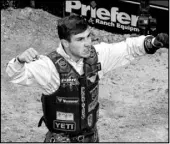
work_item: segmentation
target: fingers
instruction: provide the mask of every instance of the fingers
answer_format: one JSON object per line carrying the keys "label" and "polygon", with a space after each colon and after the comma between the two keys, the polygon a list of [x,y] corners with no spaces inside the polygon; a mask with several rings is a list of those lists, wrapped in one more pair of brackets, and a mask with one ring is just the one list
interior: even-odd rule
{"label": "fingers", "polygon": [[28,52],[30,57],[34,59],[38,59],[39,58],[39,54],[38,53],[35,49],[31,48],[28,50]]}
{"label": "fingers", "polygon": [[153,44],[155,45],[153,46],[159,47],[157,48],[162,47],[163,47],[163,43],[162,42],[157,40],[158,39],[155,39]]}
{"label": "fingers", "polygon": [[29,62],[33,61],[37,59],[39,55],[37,51],[35,49],[31,48],[30,47],[27,51],[26,56],[27,61]]}
{"label": "fingers", "polygon": [[160,33],[156,36],[156,40],[161,43],[162,43],[161,47],[169,47],[169,38],[168,34],[164,33]]}
{"label": "fingers", "polygon": [[39,55],[37,51],[33,48],[30,48],[28,49],[19,56],[19,59],[20,61],[30,63],[28,62],[34,61],[39,58]]}

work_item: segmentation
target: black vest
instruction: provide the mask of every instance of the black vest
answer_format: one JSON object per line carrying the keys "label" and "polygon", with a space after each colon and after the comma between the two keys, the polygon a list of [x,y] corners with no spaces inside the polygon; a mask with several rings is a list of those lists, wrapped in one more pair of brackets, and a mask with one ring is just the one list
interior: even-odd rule
{"label": "black vest", "polygon": [[53,62],[59,74],[60,78],[60,86],[57,91],[50,95],[42,95],[42,99],[43,113],[44,114],[43,119],[48,129],[53,132],[66,132],[70,134],[77,134],[85,130],[92,129],[95,125],[97,121],[99,113],[99,105],[98,100],[99,86],[98,82],[99,80],[98,71],[101,70],[101,65],[98,61],[97,53],[92,46],[90,58],[84,59],[84,65],[83,67],[84,71],[84,75],[79,75],[75,69],[59,54],[55,51],[49,54],[48,56]]}

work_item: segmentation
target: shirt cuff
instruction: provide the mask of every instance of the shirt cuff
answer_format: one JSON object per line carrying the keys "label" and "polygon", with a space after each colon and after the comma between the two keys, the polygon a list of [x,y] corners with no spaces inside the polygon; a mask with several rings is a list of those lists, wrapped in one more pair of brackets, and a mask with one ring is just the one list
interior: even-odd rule
{"label": "shirt cuff", "polygon": [[20,70],[24,67],[25,63],[20,63],[17,58],[12,59],[11,61],[13,64],[13,68],[17,71],[22,71]]}

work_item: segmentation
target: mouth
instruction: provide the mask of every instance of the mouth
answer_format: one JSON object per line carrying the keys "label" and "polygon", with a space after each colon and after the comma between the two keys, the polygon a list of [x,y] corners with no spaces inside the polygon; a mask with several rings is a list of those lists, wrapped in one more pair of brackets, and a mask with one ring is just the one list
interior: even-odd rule
{"label": "mouth", "polygon": [[91,50],[85,50],[83,53],[84,57],[87,57],[85,58],[89,57],[91,52],[89,51]]}
{"label": "mouth", "polygon": [[90,56],[91,50],[91,46],[87,47],[86,47],[83,52],[86,57],[89,56]]}
{"label": "mouth", "polygon": [[89,54],[91,52],[90,48],[86,49],[84,51],[85,54]]}
{"label": "mouth", "polygon": [[85,51],[86,51],[90,52],[91,50],[91,46],[87,47],[86,47]]}

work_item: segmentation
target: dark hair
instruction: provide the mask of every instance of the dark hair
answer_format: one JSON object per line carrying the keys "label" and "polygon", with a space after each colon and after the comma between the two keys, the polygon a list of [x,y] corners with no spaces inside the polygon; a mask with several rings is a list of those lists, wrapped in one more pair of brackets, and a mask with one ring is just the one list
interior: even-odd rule
{"label": "dark hair", "polygon": [[85,31],[88,27],[88,25],[85,19],[86,18],[84,18],[81,16],[74,14],[71,15],[66,17],[59,20],[58,23],[58,27],[57,25],[58,31],[58,35],[60,39],[64,39],[69,41],[71,40],[71,36],[74,35],[78,34]]}

